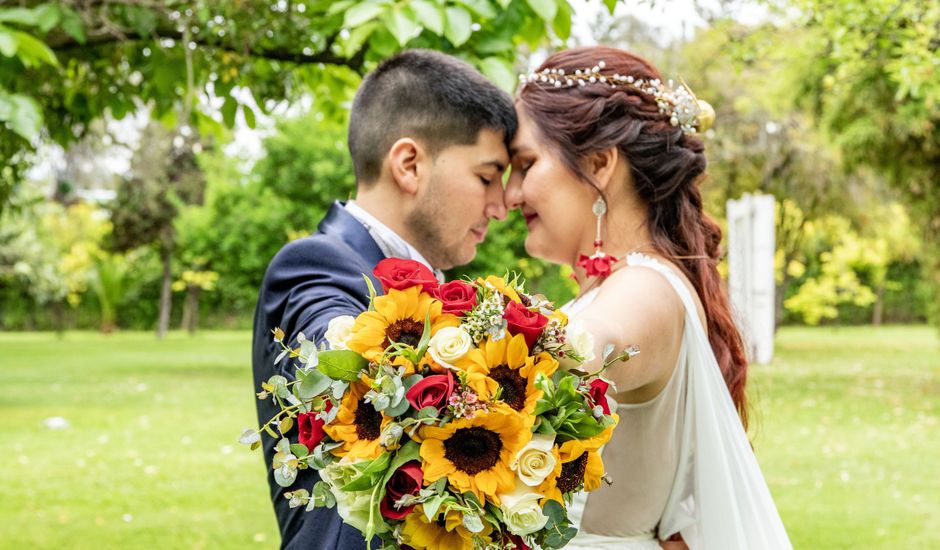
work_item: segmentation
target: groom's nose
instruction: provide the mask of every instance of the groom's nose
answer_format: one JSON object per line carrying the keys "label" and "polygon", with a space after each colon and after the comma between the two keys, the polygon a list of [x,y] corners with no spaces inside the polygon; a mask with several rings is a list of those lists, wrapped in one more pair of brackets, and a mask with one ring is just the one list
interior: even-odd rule
{"label": "groom's nose", "polygon": [[506,220],[507,215],[507,209],[504,200],[504,192],[502,186],[497,181],[488,186],[487,191],[485,213],[487,219],[494,219],[500,221]]}
{"label": "groom's nose", "polygon": [[522,187],[522,177],[518,172],[514,171],[510,174],[504,193],[504,201],[505,207],[509,210],[520,208],[523,202]]}

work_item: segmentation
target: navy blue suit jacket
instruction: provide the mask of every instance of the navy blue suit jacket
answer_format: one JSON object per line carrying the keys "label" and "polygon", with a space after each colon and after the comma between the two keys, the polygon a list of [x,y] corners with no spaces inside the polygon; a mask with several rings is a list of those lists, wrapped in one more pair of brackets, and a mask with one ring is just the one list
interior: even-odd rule
{"label": "navy blue suit jacket", "polygon": [[[255,313],[252,356],[255,391],[272,375],[279,374],[293,381],[295,368],[293,362],[287,359],[274,366],[274,360],[281,348],[273,342],[271,330],[276,327],[282,328],[292,344],[299,331],[318,344],[323,340],[329,321],[339,315],[357,315],[368,308],[368,292],[363,273],[372,278],[375,288],[381,289],[380,283],[371,275],[372,270],[384,255],[363,225],[336,202],[332,206],[313,235],[289,243],[278,252],[269,265],[262,284]],[[303,488],[309,491],[320,478],[315,469],[301,470],[294,485],[288,488],[281,487],[274,482],[272,467],[273,450],[276,440],[263,435],[263,448],[269,484],[282,539],[281,548],[295,550],[353,550],[366,547],[362,533],[342,522],[335,509],[317,508],[306,513],[303,507],[290,509],[284,495],[286,491]],[[256,400],[259,422],[264,423],[278,412],[277,405],[270,399]],[[382,547],[377,538],[372,547]],[[289,438],[296,443],[296,432]]]}

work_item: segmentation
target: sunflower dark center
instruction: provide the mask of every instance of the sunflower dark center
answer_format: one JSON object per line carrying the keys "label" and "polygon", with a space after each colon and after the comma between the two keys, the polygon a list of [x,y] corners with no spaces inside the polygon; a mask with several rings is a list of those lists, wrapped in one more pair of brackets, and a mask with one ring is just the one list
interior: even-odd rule
{"label": "sunflower dark center", "polygon": [[382,418],[380,413],[376,411],[374,407],[364,399],[360,399],[355,414],[354,423],[357,435],[361,439],[371,441],[377,439],[381,433],[381,424]]}
{"label": "sunflower dark center", "polygon": [[584,479],[588,457],[588,453],[584,452],[576,459],[563,464],[557,482],[557,487],[561,493],[567,493],[576,489],[580,486]]}
{"label": "sunflower dark center", "polygon": [[522,376],[517,369],[512,369],[505,365],[500,365],[490,371],[489,376],[498,383],[502,390],[501,399],[514,410],[519,411],[525,408],[527,379]]}
{"label": "sunflower dark center", "polygon": [[500,454],[503,444],[498,434],[483,427],[459,428],[451,437],[444,442],[445,451],[444,456],[454,464],[457,469],[472,475],[491,468],[499,462]]}
{"label": "sunflower dark center", "polygon": [[393,342],[403,343],[412,347],[417,347],[420,342],[424,329],[424,323],[410,318],[406,318],[394,322],[387,327],[386,332],[386,338],[382,346],[386,348]]}

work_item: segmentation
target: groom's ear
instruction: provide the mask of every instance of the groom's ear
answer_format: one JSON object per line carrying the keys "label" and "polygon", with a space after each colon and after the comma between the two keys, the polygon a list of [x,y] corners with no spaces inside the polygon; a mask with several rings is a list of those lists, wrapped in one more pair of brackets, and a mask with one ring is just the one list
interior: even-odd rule
{"label": "groom's ear", "polygon": [[590,154],[587,159],[587,168],[595,184],[602,190],[606,189],[613,177],[620,157],[619,151],[616,147],[612,147],[605,150]]}
{"label": "groom's ear", "polygon": [[390,171],[393,179],[403,194],[415,195],[420,187],[420,181],[425,177],[427,153],[420,143],[413,139],[405,137],[396,141],[390,149],[388,159]]}

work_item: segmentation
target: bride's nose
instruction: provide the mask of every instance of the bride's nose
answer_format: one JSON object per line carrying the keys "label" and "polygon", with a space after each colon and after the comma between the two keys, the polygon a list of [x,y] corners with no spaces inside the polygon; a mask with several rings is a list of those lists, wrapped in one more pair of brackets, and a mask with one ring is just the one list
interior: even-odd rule
{"label": "bride's nose", "polygon": [[519,171],[513,170],[510,174],[504,193],[504,199],[507,210],[519,209],[523,203],[522,183],[523,179],[522,175]]}

